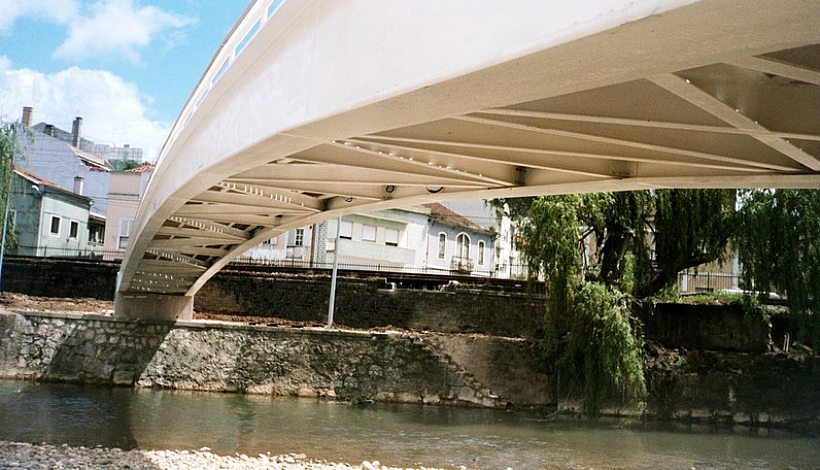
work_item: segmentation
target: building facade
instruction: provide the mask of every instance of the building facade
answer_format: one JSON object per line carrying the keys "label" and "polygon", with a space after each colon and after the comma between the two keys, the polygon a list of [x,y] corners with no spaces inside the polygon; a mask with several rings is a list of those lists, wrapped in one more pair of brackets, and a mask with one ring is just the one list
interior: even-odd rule
{"label": "building facade", "polygon": [[149,164],[127,171],[110,173],[110,186],[107,194],[108,204],[108,213],[106,217],[104,248],[106,259],[122,259],[128,244],[132,226],[139,204],[152,174],[154,166]]}
{"label": "building facade", "polygon": [[494,231],[484,228],[452,210],[442,204],[435,203],[424,205],[430,209],[428,240],[426,250],[426,269],[443,272],[485,276],[489,277],[494,275],[495,269],[493,253],[496,235]]}
{"label": "building facade", "polygon": [[12,211],[10,216],[14,229],[14,243],[9,253],[26,256],[63,257],[84,257],[95,258],[101,256],[104,217],[91,214],[92,201],[89,197],[77,194],[20,167],[15,167],[12,187]]}

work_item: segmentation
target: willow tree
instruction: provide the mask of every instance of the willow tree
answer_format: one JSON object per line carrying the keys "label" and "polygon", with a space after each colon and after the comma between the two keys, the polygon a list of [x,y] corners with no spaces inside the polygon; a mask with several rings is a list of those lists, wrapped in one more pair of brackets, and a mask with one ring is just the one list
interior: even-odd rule
{"label": "willow tree", "polygon": [[786,295],[791,316],[797,324],[799,339],[810,342],[816,347],[820,338],[820,190],[757,190],[742,193],[736,241],[746,286],[761,293],[773,291]]}
{"label": "willow tree", "polygon": [[[646,392],[643,369],[642,342],[633,329],[628,295],[646,296],[674,284],[678,271],[720,258],[724,252],[729,238],[734,206],[734,191],[704,190],[672,190],[589,194],[494,201],[496,205],[508,204],[520,228],[519,246],[532,276],[544,276],[550,301],[545,318],[545,337],[543,343],[547,368],[557,376],[571,378],[572,384],[563,388],[575,390],[574,382],[580,382],[583,392],[583,412],[597,415],[602,399],[618,391],[626,399],[641,400]],[[557,398],[562,390],[555,390]]]}

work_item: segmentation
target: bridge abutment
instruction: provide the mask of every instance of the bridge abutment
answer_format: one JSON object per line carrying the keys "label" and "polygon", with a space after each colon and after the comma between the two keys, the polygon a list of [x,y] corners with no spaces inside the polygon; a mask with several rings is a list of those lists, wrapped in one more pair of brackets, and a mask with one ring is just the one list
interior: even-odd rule
{"label": "bridge abutment", "polygon": [[115,292],[115,317],[123,319],[133,319],[163,321],[190,320],[193,312],[193,296],[171,295],[144,293]]}

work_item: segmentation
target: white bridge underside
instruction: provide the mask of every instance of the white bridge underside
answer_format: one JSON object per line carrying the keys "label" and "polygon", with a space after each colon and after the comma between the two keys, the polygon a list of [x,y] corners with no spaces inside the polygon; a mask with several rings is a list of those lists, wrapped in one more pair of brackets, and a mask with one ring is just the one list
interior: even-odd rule
{"label": "white bridge underside", "polygon": [[121,274],[118,295],[157,294],[189,297],[232,258],[274,235],[338,215],[453,198],[486,198],[659,188],[820,187],[820,1],[542,1],[290,0],[283,2],[254,1],[214,60],[177,121],[139,211]]}

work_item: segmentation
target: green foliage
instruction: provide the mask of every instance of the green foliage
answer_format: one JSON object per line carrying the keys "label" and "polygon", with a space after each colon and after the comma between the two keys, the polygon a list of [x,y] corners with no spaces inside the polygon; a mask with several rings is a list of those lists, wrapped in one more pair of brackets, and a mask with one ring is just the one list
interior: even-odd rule
{"label": "green foliage", "polygon": [[654,192],[654,220],[652,224],[655,243],[655,264],[637,292],[640,296],[647,296],[659,291],[675,282],[677,273],[685,269],[725,258],[727,245],[735,227],[735,190],[664,190]]}
{"label": "green foliage", "polygon": [[798,321],[798,337],[803,341],[810,341],[815,345],[820,344],[820,272],[820,190],[758,190],[743,193],[736,242],[743,268],[744,282],[758,292],[766,293],[772,290],[786,295],[791,315]]}
{"label": "green foliage", "polygon": [[[0,230],[2,230],[6,211],[11,203],[11,187],[13,180],[15,161],[19,154],[18,135],[25,130],[17,123],[11,123],[0,126]],[[6,228],[7,244],[13,244],[14,231],[10,220]]]}
{"label": "green foliage", "polygon": [[[522,251],[531,269],[550,278],[552,273],[568,279],[581,270],[587,277],[641,297],[649,296],[674,284],[681,270],[719,259],[723,256],[733,227],[735,192],[730,190],[665,190],[608,193],[501,200],[494,202],[498,207],[507,204],[512,215],[521,227]],[[590,258],[583,259],[584,245],[590,248]],[[556,270],[556,265],[566,272],[566,277]],[[577,250],[577,256],[570,254],[568,250]]]}
{"label": "green foliage", "polygon": [[142,165],[141,163],[134,160],[111,160],[108,162],[111,166],[113,170],[118,172],[125,171],[136,168]]}
{"label": "green foliage", "polygon": [[[725,250],[734,206],[734,192],[679,190],[584,194],[495,201],[496,206],[507,204],[520,229],[520,248],[533,276],[543,276],[550,301],[545,318],[545,335],[542,345],[548,370],[558,376],[569,375],[583,383],[583,414],[596,415],[603,399],[618,390],[626,400],[640,401],[646,394],[641,341],[630,325],[630,311],[626,305],[627,294],[645,295],[672,289],[678,271],[719,258]],[[654,261],[652,254],[652,238],[657,248]]]}
{"label": "green foliage", "polygon": [[571,326],[570,332],[562,341],[561,347],[552,352],[552,358],[560,369],[566,371],[576,371],[581,377],[584,389],[582,407],[582,413],[587,416],[597,416],[603,400],[617,390],[626,401],[642,401],[646,395],[642,341],[634,334],[630,321],[630,311],[626,301],[627,297],[618,291],[596,282],[589,282],[579,289],[571,309],[567,312]]}

